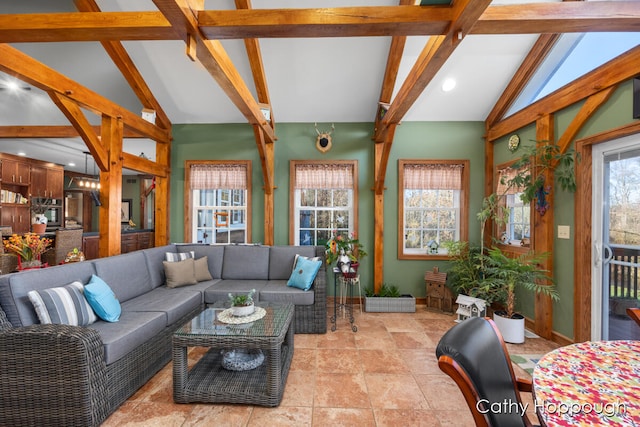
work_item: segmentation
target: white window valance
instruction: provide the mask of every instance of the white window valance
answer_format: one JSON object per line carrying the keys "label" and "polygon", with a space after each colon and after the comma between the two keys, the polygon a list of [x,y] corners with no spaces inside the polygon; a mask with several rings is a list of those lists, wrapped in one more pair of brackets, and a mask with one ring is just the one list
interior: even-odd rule
{"label": "white window valance", "polygon": [[427,189],[450,190],[458,190],[462,188],[462,180],[464,165],[460,164],[417,163],[404,163],[404,189]]}
{"label": "white window valance", "polygon": [[221,189],[247,189],[247,169],[246,165],[240,164],[191,164],[191,177],[190,185],[192,190]]}
{"label": "white window valance", "polygon": [[349,164],[299,164],[295,166],[295,189],[352,189],[354,185],[353,172],[354,172],[353,165]]}

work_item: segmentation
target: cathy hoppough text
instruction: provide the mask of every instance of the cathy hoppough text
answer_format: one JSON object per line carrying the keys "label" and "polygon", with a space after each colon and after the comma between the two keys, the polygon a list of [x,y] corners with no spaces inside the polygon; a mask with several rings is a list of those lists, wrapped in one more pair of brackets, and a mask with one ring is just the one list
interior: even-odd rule
{"label": "cathy hoppough text", "polygon": [[[609,417],[626,413],[627,409],[626,404],[622,402],[581,403],[573,402],[569,403],[557,402],[543,402],[534,403],[534,411],[550,414],[556,414],[574,416],[581,413],[587,414],[590,413],[600,414]],[[490,402],[486,399],[482,399],[476,404],[476,408],[481,414],[492,413],[500,414],[511,413],[516,413],[522,416],[528,411],[529,404],[506,399],[501,402]]]}

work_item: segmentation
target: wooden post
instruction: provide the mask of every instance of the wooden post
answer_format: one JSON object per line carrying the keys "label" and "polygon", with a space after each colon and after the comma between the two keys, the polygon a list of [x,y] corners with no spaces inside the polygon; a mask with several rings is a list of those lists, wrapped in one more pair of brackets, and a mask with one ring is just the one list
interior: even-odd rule
{"label": "wooden post", "polygon": [[[165,245],[169,242],[170,212],[169,198],[170,190],[170,174],[164,177],[160,176],[155,177],[156,180],[155,184],[156,188],[155,193],[155,218],[154,229],[155,227],[154,239],[156,247]],[[169,171],[170,159],[170,154],[171,144],[166,143],[156,142],[156,162],[161,166],[165,166]]]}
{"label": "wooden post", "polygon": [[[547,270],[549,275],[553,276],[553,260],[554,218],[554,175],[550,170],[545,177],[545,181],[546,201],[550,207],[542,215],[537,208],[538,200],[533,200],[532,213],[533,223],[534,249],[536,253],[547,253],[552,254],[543,261],[542,267]],[[535,293],[535,333],[546,339],[551,339],[552,335],[553,317],[553,305],[550,297],[540,293]],[[545,115],[538,119],[536,123],[536,135],[537,145],[540,146],[555,142],[554,137],[554,119],[552,115]]]}
{"label": "wooden post", "polygon": [[105,257],[119,254],[121,250],[121,211],[122,189],[122,166],[123,122],[121,117],[114,117],[102,115],[101,138],[102,142],[108,151],[108,170],[100,172],[100,200],[102,204],[99,211],[99,231],[100,235],[99,246],[99,257]]}

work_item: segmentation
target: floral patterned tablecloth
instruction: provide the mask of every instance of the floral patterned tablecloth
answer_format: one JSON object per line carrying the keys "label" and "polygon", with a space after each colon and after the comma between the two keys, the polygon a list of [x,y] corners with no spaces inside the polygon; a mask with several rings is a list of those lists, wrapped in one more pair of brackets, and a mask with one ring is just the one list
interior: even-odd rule
{"label": "floral patterned tablecloth", "polygon": [[556,426],[640,426],[640,341],[597,341],[579,343],[557,349],[547,354],[540,359],[533,371],[533,383],[536,410],[542,422],[549,427]]}

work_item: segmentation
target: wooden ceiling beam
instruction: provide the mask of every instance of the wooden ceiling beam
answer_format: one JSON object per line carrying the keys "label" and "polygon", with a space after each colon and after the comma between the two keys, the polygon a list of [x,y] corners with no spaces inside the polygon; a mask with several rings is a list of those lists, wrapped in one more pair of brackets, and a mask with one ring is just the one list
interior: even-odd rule
{"label": "wooden ceiling beam", "polygon": [[564,1],[553,3],[535,3],[512,5],[499,5],[488,8],[478,21],[472,30],[471,34],[532,34],[555,33],[606,32],[635,32],[640,31],[640,2],[634,1]]}
{"label": "wooden ceiling beam", "polygon": [[[120,41],[103,41],[101,44],[114,63],[118,68],[142,104],[144,108],[154,110],[156,114],[156,124],[165,129],[171,129],[171,123],[168,117],[146,83],[144,79]],[[84,13],[101,12],[95,0],[73,0],[79,11]]]}
{"label": "wooden ceiling beam", "polygon": [[255,99],[219,40],[206,40],[200,32],[195,15],[197,11],[192,10],[187,0],[154,0],[154,3],[158,8],[172,24],[179,35],[188,46],[195,43],[195,49],[192,49],[200,62],[216,81],[229,98],[245,117],[251,125],[259,126],[268,142],[274,142],[276,138],[272,128],[265,119]]}
{"label": "wooden ceiling beam", "polygon": [[169,173],[169,168],[165,166],[150,160],[142,158],[136,155],[122,151],[123,164],[123,168],[130,169],[143,174],[147,174],[160,177],[168,177]]}
{"label": "wooden ceiling beam", "polygon": [[95,132],[93,128],[76,102],[65,96],[50,90],[49,95],[52,100],[73,126],[84,141],[96,164],[101,171],[105,171],[109,169],[108,154],[99,137],[99,134]]}
{"label": "wooden ceiling beam", "polygon": [[498,121],[502,119],[521,93],[553,47],[560,36],[559,34],[543,34],[538,39],[527,55],[501,95],[488,116],[486,120],[487,127],[491,126]]}
{"label": "wooden ceiling beam", "polygon": [[468,34],[469,30],[488,6],[491,0],[458,0],[453,7],[453,20],[446,35],[440,36],[432,36],[429,40],[403,83],[376,131],[374,137],[375,141],[384,141],[380,136],[385,134],[389,125],[398,124],[460,43],[463,37]]}
{"label": "wooden ceiling beam", "polygon": [[[0,138],[71,138],[80,136],[77,130],[73,126],[55,125],[16,125],[12,126],[0,126]],[[123,137],[126,138],[148,138],[126,128]],[[100,126],[91,126],[96,134],[100,134]]]}
{"label": "wooden ceiling beam", "polygon": [[494,141],[536,121],[543,115],[552,114],[567,106],[575,103],[611,86],[634,77],[638,74],[640,61],[640,45],[624,53],[586,74],[579,79],[566,85],[510,116],[494,124],[487,132],[487,140]]}
{"label": "wooden ceiling beam", "polygon": [[105,114],[111,117],[122,117],[125,126],[148,138],[161,142],[168,143],[170,139],[169,131],[158,127],[144,120],[139,116],[114,103],[101,95],[85,87],[29,56],[6,44],[0,44],[0,70],[47,92],[53,91],[64,95],[95,114],[101,116]]}
{"label": "wooden ceiling beam", "polygon": [[161,40],[174,40],[179,38],[171,25],[159,12],[89,12],[85,13],[70,12],[66,13],[10,14],[0,14],[0,42],[7,43],[34,42],[80,41]]}
{"label": "wooden ceiling beam", "polygon": [[[186,23],[193,30],[198,27],[204,39],[223,39],[314,37],[393,36],[422,35],[445,35],[453,18],[453,7],[433,7],[412,5],[299,9],[198,10],[188,4],[194,0],[180,0],[183,6],[166,11],[174,16],[170,20],[160,12],[100,12],[29,14],[0,14],[0,43],[83,41],[154,40],[186,40]],[[550,33],[640,31],[640,2],[628,1],[609,1],[603,2],[566,1],[555,3],[537,3],[489,6],[469,31],[470,34],[537,34]],[[156,0],[160,4],[173,2],[170,0]],[[175,14],[184,11],[183,16]]]}

